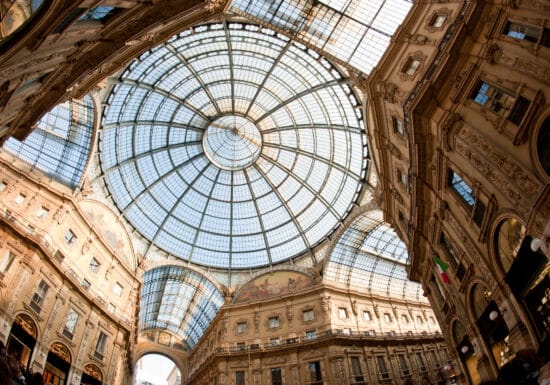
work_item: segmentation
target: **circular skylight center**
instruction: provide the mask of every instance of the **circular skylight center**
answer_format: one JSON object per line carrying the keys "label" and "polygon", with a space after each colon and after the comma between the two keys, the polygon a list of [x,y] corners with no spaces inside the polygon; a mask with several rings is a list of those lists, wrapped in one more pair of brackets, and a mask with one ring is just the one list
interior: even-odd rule
{"label": "circular skylight center", "polygon": [[249,166],[255,162],[261,152],[262,144],[261,134],[253,122],[243,117],[232,115],[227,115],[214,120],[208,127],[203,136],[202,142],[205,154],[210,161],[217,166],[225,170],[230,170],[234,171],[243,169]]}

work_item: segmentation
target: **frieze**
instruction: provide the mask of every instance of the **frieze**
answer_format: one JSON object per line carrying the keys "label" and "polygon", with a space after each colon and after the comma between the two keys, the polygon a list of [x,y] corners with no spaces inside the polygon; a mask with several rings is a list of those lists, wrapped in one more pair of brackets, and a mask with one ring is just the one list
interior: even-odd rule
{"label": "frieze", "polygon": [[550,6],[547,1],[527,0],[513,0],[515,1],[509,0],[513,3],[517,3],[521,2],[521,4],[522,8],[526,8],[531,9],[542,12],[550,12]]}
{"label": "frieze", "polygon": [[[541,184],[535,177],[526,171],[508,155],[495,150],[493,146],[487,142],[483,136],[477,134],[467,127],[465,127],[459,132],[458,137],[463,140],[468,147],[476,150],[494,164],[495,168],[501,171],[517,185],[522,189],[522,192],[532,199],[536,197],[539,191]],[[471,152],[473,157],[473,152]]]}
{"label": "frieze", "polygon": [[513,57],[505,55],[502,50],[494,52],[494,62],[498,62],[504,64],[514,67],[516,71],[529,74],[538,79],[546,82],[550,82],[550,68],[546,66],[541,65],[537,63],[522,59],[517,57]]}
{"label": "frieze", "polygon": [[521,194],[516,191],[510,184],[509,182],[504,180],[498,175],[493,165],[490,164],[480,157],[477,152],[473,152],[468,144],[463,143],[461,142],[457,142],[455,151],[469,161],[475,169],[477,169],[479,173],[484,175],[487,181],[491,183],[508,198],[509,201],[514,203],[517,209],[523,212],[529,212],[529,205]]}

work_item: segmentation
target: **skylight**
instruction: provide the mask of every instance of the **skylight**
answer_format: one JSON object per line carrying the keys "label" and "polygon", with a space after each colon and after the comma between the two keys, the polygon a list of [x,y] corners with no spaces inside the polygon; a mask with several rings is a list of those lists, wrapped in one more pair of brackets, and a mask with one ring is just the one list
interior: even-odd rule
{"label": "skylight", "polygon": [[214,23],[185,31],[133,61],[116,81],[104,111],[100,150],[101,166],[107,186],[116,204],[128,221],[153,245],[185,260],[211,267],[237,269],[265,266],[285,261],[309,251],[340,225],[357,200],[365,178],[367,165],[366,137],[359,103],[345,79],[329,62],[315,53],[266,28],[240,23]]}

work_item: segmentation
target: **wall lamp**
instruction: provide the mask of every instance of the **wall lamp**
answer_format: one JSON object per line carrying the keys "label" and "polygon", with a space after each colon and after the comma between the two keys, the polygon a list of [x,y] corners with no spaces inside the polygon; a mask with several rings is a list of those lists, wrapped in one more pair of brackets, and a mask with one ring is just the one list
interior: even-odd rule
{"label": "wall lamp", "polygon": [[533,252],[537,252],[540,249],[543,253],[547,252],[550,246],[550,239],[549,237],[548,237],[541,238],[533,238],[530,243],[530,247]]}

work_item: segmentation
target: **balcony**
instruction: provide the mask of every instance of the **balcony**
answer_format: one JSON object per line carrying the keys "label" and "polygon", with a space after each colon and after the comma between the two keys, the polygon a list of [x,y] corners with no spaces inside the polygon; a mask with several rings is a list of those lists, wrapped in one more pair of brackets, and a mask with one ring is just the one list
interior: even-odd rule
{"label": "balcony", "polygon": [[389,372],[379,372],[379,379],[384,381],[385,380],[389,380],[391,377],[391,373]]}

